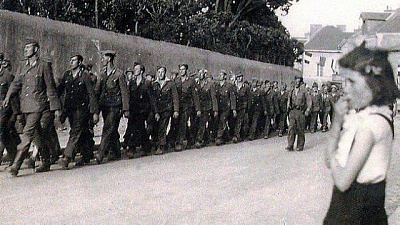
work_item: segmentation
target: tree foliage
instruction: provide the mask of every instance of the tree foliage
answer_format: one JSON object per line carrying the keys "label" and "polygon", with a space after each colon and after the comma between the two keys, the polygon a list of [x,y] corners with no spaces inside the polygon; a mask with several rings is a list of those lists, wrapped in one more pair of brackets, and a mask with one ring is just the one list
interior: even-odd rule
{"label": "tree foliage", "polygon": [[[302,44],[291,38],[287,30],[278,20],[275,11],[279,9],[287,13],[291,5],[300,0],[139,0],[135,1],[127,0],[97,0],[98,18],[98,28],[128,34],[195,47],[206,49],[245,58],[282,65],[292,66],[303,50]],[[5,9],[53,19],[75,23],[91,27],[96,27],[96,0],[0,0],[0,9]]]}

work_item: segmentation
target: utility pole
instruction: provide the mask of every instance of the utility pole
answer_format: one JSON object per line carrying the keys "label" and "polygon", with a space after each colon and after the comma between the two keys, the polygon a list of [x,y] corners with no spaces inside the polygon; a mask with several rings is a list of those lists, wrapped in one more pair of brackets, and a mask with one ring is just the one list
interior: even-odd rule
{"label": "utility pole", "polygon": [[98,19],[98,0],[95,0],[95,20],[96,28],[99,28]]}

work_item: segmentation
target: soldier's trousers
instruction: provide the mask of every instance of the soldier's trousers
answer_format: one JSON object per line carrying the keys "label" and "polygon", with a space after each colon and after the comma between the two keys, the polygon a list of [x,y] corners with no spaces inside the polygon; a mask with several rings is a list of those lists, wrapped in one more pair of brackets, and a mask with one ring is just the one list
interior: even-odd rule
{"label": "soldier's trousers", "polygon": [[250,113],[251,120],[250,121],[251,124],[248,137],[252,140],[253,139],[255,138],[256,133],[260,117],[261,113],[259,110],[255,110]]}
{"label": "soldier's trousers", "polygon": [[281,113],[279,115],[279,131],[283,132],[287,127],[287,113],[285,112]]}
{"label": "soldier's trousers", "polygon": [[264,132],[263,134],[264,136],[268,136],[270,134],[271,126],[271,117],[272,119],[271,114],[270,116],[269,114],[265,116]]}
{"label": "soldier's trousers", "polygon": [[[55,126],[54,119],[55,119],[54,112],[49,110],[45,110],[40,120],[40,124],[43,138],[41,138],[42,140],[42,144],[36,144],[38,145],[40,154],[43,150],[45,152],[49,152],[52,159],[56,161],[61,153],[61,149],[58,137]],[[37,139],[36,138],[34,141],[35,145],[37,141]],[[42,148],[47,148],[44,150],[40,149]],[[42,156],[41,154],[42,158],[43,160],[43,154]]]}
{"label": "soldier's trousers", "polygon": [[323,112],[322,115],[323,115],[322,118],[322,122],[321,120],[322,124],[322,129],[326,129],[324,130],[328,129],[328,120],[329,112]]}
{"label": "soldier's trousers", "polygon": [[227,131],[228,127],[227,122],[228,124],[228,119],[230,114],[230,110],[229,109],[227,110],[220,110],[219,112],[218,127],[217,136],[216,138],[220,140],[221,140],[223,136],[225,131]]}
{"label": "soldier's trousers", "polygon": [[145,126],[146,120],[148,119],[149,113],[139,113],[135,114],[131,113],[128,122],[128,127],[125,135],[124,140],[131,150],[135,150],[136,147],[142,146],[143,151],[148,152],[152,149],[150,149],[150,143],[149,136],[150,136]]}
{"label": "soldier's trousers", "polygon": [[160,147],[163,148],[166,146],[167,142],[167,130],[169,122],[170,119],[172,115],[172,111],[165,111],[159,113],[160,117],[159,122],[158,138],[158,142]]}
{"label": "soldier's trousers", "polygon": [[6,148],[8,157],[11,161],[10,165],[11,164],[13,163],[15,156],[17,152],[17,144],[19,144],[20,140],[14,126],[15,122],[15,119],[16,115],[12,113],[11,109],[9,108],[1,108],[0,111],[0,165],[1,163],[4,149]]}
{"label": "soldier's trousers", "polygon": [[102,113],[104,123],[102,131],[102,136],[99,148],[98,153],[101,158],[104,156],[106,151],[113,153],[116,158],[121,158],[120,144],[119,140],[120,136],[118,132],[118,129],[121,117],[121,108],[117,107],[102,107],[101,111]]}
{"label": "soldier's trousers", "polygon": [[89,123],[90,118],[91,114],[87,109],[75,109],[66,111],[70,126],[71,130],[70,131],[68,140],[67,145],[64,151],[64,157],[74,158],[75,154],[77,153],[79,148],[81,153],[84,160],[90,160],[92,155],[93,150],[90,146],[90,142],[89,138],[91,138]]}
{"label": "soldier's trousers", "polygon": [[[45,110],[44,112],[40,112],[28,113],[25,114],[25,125],[23,129],[23,133],[20,135],[21,139],[21,143],[17,147],[17,153],[15,157],[14,164],[15,169],[19,170],[23,162],[25,156],[29,150],[32,140],[39,148],[43,163],[50,164],[50,152],[49,148],[44,145],[44,140],[48,138],[49,131],[46,132],[42,129],[49,126],[44,126],[47,124],[40,124],[45,122],[49,120],[45,118],[55,118],[50,115],[54,113],[49,110]],[[44,118],[42,121],[42,117]]]}
{"label": "soldier's trousers", "polygon": [[208,121],[210,126],[210,122],[209,122],[211,118],[212,111],[203,111],[199,119],[198,129],[196,141],[201,144],[204,143],[205,135],[206,130],[210,131],[208,130],[210,129],[206,129],[206,127]]}
{"label": "soldier's trousers", "polygon": [[316,131],[317,129],[318,121],[317,123],[319,112],[317,111],[313,112],[311,112],[311,114],[310,119],[311,117],[310,126],[310,130],[312,131]]}
{"label": "soldier's trousers", "polygon": [[[180,110],[178,127],[177,144],[181,144],[182,145],[184,141],[187,141],[188,123],[189,117],[193,115],[190,114],[192,113],[191,108],[187,107],[189,108],[181,108]],[[191,126],[196,126],[193,124],[191,124]],[[195,121],[191,121],[192,123]],[[193,120],[193,117],[192,118]]]}
{"label": "soldier's trousers", "polygon": [[246,110],[245,109],[241,109],[237,111],[236,124],[235,122],[234,133],[234,137],[240,139],[242,135],[241,136],[244,126],[245,118],[246,114]]}
{"label": "soldier's trousers", "polygon": [[301,148],[300,149],[304,148],[305,140],[305,116],[303,111],[298,109],[294,109],[289,112],[289,121],[288,142],[288,147],[289,147],[293,148],[296,136],[297,134],[297,148]]}

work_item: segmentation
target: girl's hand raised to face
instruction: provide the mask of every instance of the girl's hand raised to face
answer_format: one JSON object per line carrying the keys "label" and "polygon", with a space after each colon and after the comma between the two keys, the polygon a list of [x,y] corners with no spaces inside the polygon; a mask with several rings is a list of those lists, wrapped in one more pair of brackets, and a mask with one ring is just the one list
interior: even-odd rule
{"label": "girl's hand raised to face", "polygon": [[334,108],[335,113],[335,117],[343,118],[349,111],[349,103],[348,99],[345,94],[345,96],[342,97],[335,103]]}

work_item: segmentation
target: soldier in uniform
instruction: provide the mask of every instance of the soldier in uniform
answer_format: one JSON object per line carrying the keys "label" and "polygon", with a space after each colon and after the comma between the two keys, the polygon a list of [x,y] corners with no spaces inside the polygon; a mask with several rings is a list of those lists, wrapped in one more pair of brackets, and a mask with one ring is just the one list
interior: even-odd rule
{"label": "soldier in uniform", "polygon": [[228,119],[231,112],[232,111],[233,118],[237,116],[236,105],[236,98],[234,88],[232,84],[227,81],[227,74],[225,71],[221,71],[219,78],[219,82],[216,86],[216,90],[218,102],[218,111],[219,109],[218,116],[219,114],[218,123],[218,128],[216,140],[216,145],[220,145],[223,144],[223,137],[224,133],[228,131],[227,127]]}
{"label": "soldier in uniform", "polygon": [[273,118],[275,118],[275,109],[276,103],[274,91],[271,87],[271,84],[269,80],[266,80],[265,83],[264,97],[265,101],[264,110],[265,121],[264,130],[264,139],[268,139],[271,132],[272,124],[271,126]]}
{"label": "soldier in uniform", "polygon": [[[204,146],[205,142],[204,141],[206,137],[205,132],[206,130],[211,131],[208,129],[206,129],[206,124],[208,123],[210,128],[211,117],[218,117],[218,105],[216,93],[215,86],[213,82],[206,78],[206,71],[203,69],[199,71],[199,83],[197,87],[197,91],[199,96],[201,114],[199,122],[199,128],[197,134],[197,139],[195,144],[196,148],[200,148],[200,147]],[[209,136],[210,134],[206,135]]]}
{"label": "soldier in uniform", "polygon": [[[15,95],[11,101],[11,106],[4,108],[5,107],[0,108],[0,163],[1,165],[4,149],[7,149],[7,155],[10,160],[10,165],[12,165],[17,151],[17,145],[20,141],[14,125],[15,124],[16,116],[19,112],[19,104],[18,99]],[[2,102],[5,97],[13,79],[14,79],[14,75],[8,70],[7,66],[4,62],[4,57],[3,53],[0,53],[0,102]]]}
{"label": "soldier in uniform", "polygon": [[159,155],[163,154],[166,149],[167,139],[167,130],[169,121],[171,117],[177,119],[179,115],[179,98],[176,87],[175,83],[165,75],[167,71],[165,67],[162,67],[157,70],[157,79],[153,85],[153,92],[154,90],[156,104],[155,109],[155,118],[158,123],[158,146],[155,154]]}
{"label": "soldier in uniform", "polygon": [[151,109],[155,107],[155,102],[153,96],[151,92],[152,90],[151,83],[146,81],[144,75],[145,69],[144,65],[136,64],[133,69],[133,76],[130,80],[129,78],[128,87],[130,95],[130,112],[128,122],[128,126],[125,137],[129,148],[129,153],[128,157],[131,158],[134,156],[135,150],[137,147],[141,147],[141,151],[137,152],[137,157],[143,156],[145,154],[150,154],[151,150],[150,135],[146,129],[145,125],[151,111]]}
{"label": "soldier in uniform", "polygon": [[28,38],[25,44],[24,53],[25,59],[19,63],[16,75],[11,85],[3,102],[3,107],[7,107],[13,95],[19,94],[21,110],[25,117],[25,124],[21,138],[21,142],[17,147],[17,153],[13,164],[10,168],[11,175],[16,176],[23,162],[24,157],[28,150],[35,136],[35,143],[41,147],[42,165],[36,169],[36,172],[45,172],[50,170],[51,163],[50,160],[50,152],[49,148],[45,147],[43,143],[48,131],[41,128],[46,126],[41,124],[42,117],[49,117],[53,114],[59,119],[61,108],[51,67],[49,63],[38,58],[39,49],[39,45],[37,41]]}
{"label": "soldier in uniform", "polygon": [[322,125],[322,132],[326,132],[328,129],[328,121],[327,123],[329,113],[331,112],[333,104],[332,96],[331,95],[328,91],[329,90],[328,86],[325,85],[323,89],[323,91],[321,95],[322,107],[321,111],[322,113],[322,117],[320,117]]}
{"label": "soldier in uniform", "polygon": [[253,77],[255,78],[252,78],[252,82],[250,91],[249,95],[250,101],[249,109],[250,127],[248,138],[250,140],[254,140],[256,136],[257,128],[260,119],[262,114],[264,111],[264,106],[265,104],[263,94],[261,89],[261,85],[258,79],[258,78]]}
{"label": "soldier in uniform", "polygon": [[90,162],[94,150],[90,143],[89,138],[92,138],[90,133],[89,122],[92,116],[95,125],[99,119],[99,112],[97,100],[95,94],[95,87],[88,72],[82,67],[83,59],[82,55],[73,55],[70,59],[70,70],[68,70],[64,73],[59,85],[58,90],[62,106],[62,116],[61,122],[64,122],[66,118],[68,118],[71,130],[70,129],[69,138],[61,160],[59,160],[59,164],[65,169],[68,168],[68,165],[74,158],[79,149],[83,157],[76,164],[76,166],[82,166]]}
{"label": "soldier in uniform", "polygon": [[99,93],[99,102],[100,110],[102,113],[104,123],[102,133],[101,142],[97,154],[95,155],[96,161],[99,165],[102,161],[107,150],[109,153],[109,160],[116,160],[121,159],[121,154],[118,129],[122,113],[127,119],[129,116],[129,93],[126,80],[123,72],[114,66],[114,61],[116,53],[113,51],[103,51],[101,61],[105,67],[100,76],[99,84],[96,91]]}
{"label": "soldier in uniform", "polygon": [[[312,86],[311,94],[310,94],[312,101],[311,113],[310,128],[311,133],[313,133],[317,131],[318,120],[318,116],[322,108],[322,101],[321,96],[318,90],[318,86],[316,82],[314,82]],[[322,121],[322,118],[320,118],[320,121]]]}
{"label": "soldier in uniform", "polygon": [[284,132],[287,128],[288,105],[289,92],[287,91],[287,87],[286,83],[282,83],[281,88],[278,93],[277,96],[277,101],[279,113],[278,112],[279,116],[277,119],[276,123],[278,123],[278,136],[281,137],[282,137]]}
{"label": "soldier in uniform", "polygon": [[201,116],[201,112],[200,107],[199,98],[198,94],[196,90],[196,85],[195,80],[190,77],[187,71],[189,66],[186,64],[180,64],[179,67],[179,77],[176,83],[179,99],[179,107],[180,105],[179,114],[179,122],[177,127],[178,129],[177,142],[175,147],[175,151],[180,151],[184,149],[187,145],[188,137],[187,139],[188,126],[188,122],[190,118],[191,126],[194,126],[195,120],[192,115],[192,109],[194,108],[196,112],[196,116],[199,117]]}
{"label": "soldier in uniform", "polygon": [[237,101],[236,105],[237,111],[237,115],[234,130],[234,134],[232,139],[233,143],[236,143],[241,140],[243,132],[242,132],[245,126],[246,118],[245,118],[248,112],[250,101],[250,89],[243,81],[243,75],[244,74],[240,73],[236,76],[236,93]]}
{"label": "soldier in uniform", "polygon": [[285,149],[289,151],[294,151],[294,143],[297,135],[297,144],[296,151],[301,151],[304,149],[305,139],[305,116],[310,114],[311,107],[312,105],[311,98],[307,92],[307,91],[302,85],[302,77],[295,77],[295,85],[289,96],[289,122],[288,141],[288,145]]}

